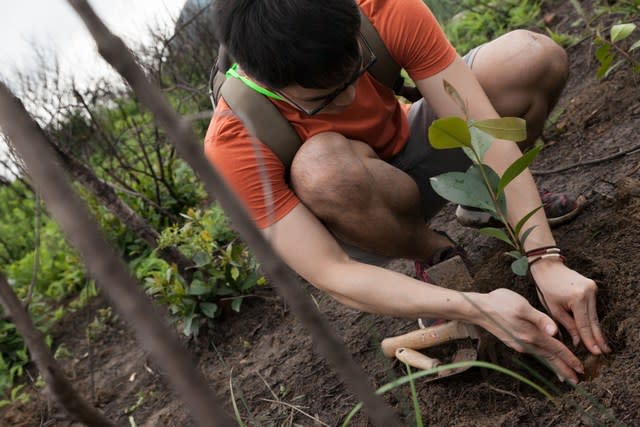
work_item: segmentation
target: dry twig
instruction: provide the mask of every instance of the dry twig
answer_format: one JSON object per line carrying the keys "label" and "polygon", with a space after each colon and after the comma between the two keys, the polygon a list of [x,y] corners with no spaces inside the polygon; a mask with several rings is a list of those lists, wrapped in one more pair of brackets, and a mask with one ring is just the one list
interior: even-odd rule
{"label": "dry twig", "polygon": [[563,172],[577,167],[584,166],[592,165],[605,162],[611,160],[630,154],[636,151],[640,150],[640,144],[637,144],[629,148],[615,153],[611,155],[587,161],[574,163],[569,165],[553,169],[547,170],[531,170],[531,173],[538,176],[547,175]]}

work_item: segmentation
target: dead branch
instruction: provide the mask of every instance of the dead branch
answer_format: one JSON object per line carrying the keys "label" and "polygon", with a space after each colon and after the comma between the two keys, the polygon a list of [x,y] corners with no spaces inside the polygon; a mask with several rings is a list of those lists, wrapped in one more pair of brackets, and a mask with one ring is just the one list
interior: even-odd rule
{"label": "dead branch", "polygon": [[640,150],[640,144],[637,144],[627,149],[622,150],[610,155],[595,159],[582,162],[575,163],[565,166],[553,169],[547,170],[531,170],[531,174],[539,176],[544,175],[548,175],[562,172],[578,167],[592,165],[601,163],[621,157],[632,153],[636,151]]}
{"label": "dead branch", "polygon": [[42,195],[52,215],[83,258],[87,268],[123,318],[133,327],[139,340],[164,369],[177,392],[180,394],[201,426],[232,426],[233,422],[221,408],[203,379],[202,375],[194,369],[194,363],[165,325],[163,321],[131,275],[126,265],[107,242],[96,223],[91,218],[86,208],[69,184],[62,169],[52,161],[55,155],[48,144],[43,131],[28,114],[19,100],[13,96],[4,84],[0,83],[0,124],[22,157],[33,180],[43,190]]}
{"label": "dead branch", "polygon": [[107,427],[115,427],[102,413],[86,402],[73,388],[64,375],[60,367],[51,354],[40,331],[35,326],[28,313],[24,308],[3,275],[0,273],[0,303],[16,328],[23,338],[30,352],[31,358],[36,364],[40,373],[54,396],[70,415],[88,426]]}
{"label": "dead branch", "polygon": [[[47,141],[47,142],[58,155],[66,170],[96,197],[105,207],[129,229],[133,232],[153,249],[157,248],[159,233],[143,218],[139,215],[129,206],[120,199],[113,188],[101,180],[87,167],[75,159],[59,147]],[[158,254],[170,264],[176,264],[180,273],[187,282],[191,282],[193,275],[192,269],[195,264],[187,258],[174,245],[160,249]]]}
{"label": "dead branch", "polygon": [[205,159],[192,131],[191,123],[179,117],[173,110],[158,88],[151,83],[121,39],[112,34],[85,0],[67,0],[82,19],[96,41],[99,53],[125,78],[140,100],[154,115],[154,119],[176,146],[178,152],[189,164],[203,182],[211,198],[216,197],[231,219],[233,224],[259,261],[278,290],[290,305],[292,310],[311,334],[323,355],[339,374],[356,397],[363,402],[365,410],[375,425],[382,427],[399,425],[393,414],[381,397],[375,394],[364,372],[355,362],[343,344],[336,338],[326,320],[318,311],[307,294],[296,283],[296,277],[276,253],[254,224],[240,202],[218,173]]}

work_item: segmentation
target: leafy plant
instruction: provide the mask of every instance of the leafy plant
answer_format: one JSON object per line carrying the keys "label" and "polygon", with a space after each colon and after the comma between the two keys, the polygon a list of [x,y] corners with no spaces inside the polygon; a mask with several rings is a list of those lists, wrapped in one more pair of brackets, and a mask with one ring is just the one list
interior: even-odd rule
{"label": "leafy plant", "polygon": [[[42,232],[38,272],[35,282],[36,291],[43,296],[58,300],[79,290],[84,281],[85,275],[83,266],[77,254],[66,242],[56,223],[47,219],[46,223],[42,228]],[[8,279],[19,297],[23,298],[28,286],[33,279],[35,256],[35,248],[21,258],[6,267]]]}
{"label": "leafy plant", "polygon": [[[596,16],[592,18],[577,0],[569,0],[589,30],[589,38],[594,36],[593,41],[596,48],[595,56],[600,66],[596,73],[596,78],[605,78],[621,65],[628,61],[635,73],[640,73],[640,61],[631,54],[640,47],[640,40],[637,40],[629,45],[625,46],[621,42],[629,37],[636,30],[636,24],[630,21],[637,18],[640,7],[640,0],[622,0],[614,2],[609,1],[596,3],[594,11]],[[608,37],[602,35],[600,28],[593,25],[592,21],[602,16],[609,16],[614,14],[623,17],[617,19],[629,19],[629,22],[616,24],[611,26]]]}
{"label": "leafy plant", "polygon": [[637,26],[633,23],[625,23],[611,26],[609,38],[603,37],[598,30],[594,43],[597,48],[595,52],[595,56],[598,61],[600,66],[595,75],[599,78],[604,78],[621,65],[626,62],[630,63],[635,73],[640,73],[640,61],[633,58],[631,54],[634,50],[640,48],[640,39],[637,40],[627,48],[622,48],[620,42],[628,38],[635,30]]}
{"label": "leafy plant", "polygon": [[540,14],[540,2],[528,0],[505,0],[501,1],[491,0],[464,0],[455,6],[458,13],[445,23],[444,30],[448,38],[460,53],[466,53],[472,48],[499,36],[513,29],[531,26],[535,24]]}
{"label": "leafy plant", "polygon": [[[511,268],[516,275],[526,275],[528,268],[528,261],[524,249],[524,242],[536,226],[523,230],[525,224],[542,206],[538,207],[527,214],[513,226],[508,222],[505,188],[528,167],[543,147],[536,146],[512,163],[500,177],[489,165],[483,163],[483,157],[495,138],[516,141],[524,140],[526,136],[526,124],[523,119],[511,117],[483,120],[464,120],[458,117],[449,117],[434,121],[429,129],[429,139],[432,146],[437,149],[462,149],[474,164],[465,172],[449,172],[430,179],[433,190],[447,200],[461,205],[478,209],[488,213],[502,224],[503,228],[487,227],[478,230],[483,234],[500,239],[512,248],[507,254],[514,259]],[[444,80],[445,90],[468,117],[467,107],[453,86]]]}
{"label": "leafy plant", "polygon": [[170,307],[171,312],[183,323],[183,333],[188,336],[197,336],[201,326],[206,324],[213,326],[212,320],[221,314],[223,305],[238,313],[244,297],[257,285],[265,285],[266,279],[257,272],[258,266],[244,244],[238,240],[221,208],[215,205],[210,209],[203,211],[192,209],[182,216],[187,220],[183,225],[169,228],[164,230],[159,241],[159,248],[171,245],[178,247],[180,251],[193,260],[195,273],[192,280],[189,284],[179,275],[175,266],[168,265],[164,260],[151,256],[134,263],[134,268],[138,277],[144,280],[146,291]]}

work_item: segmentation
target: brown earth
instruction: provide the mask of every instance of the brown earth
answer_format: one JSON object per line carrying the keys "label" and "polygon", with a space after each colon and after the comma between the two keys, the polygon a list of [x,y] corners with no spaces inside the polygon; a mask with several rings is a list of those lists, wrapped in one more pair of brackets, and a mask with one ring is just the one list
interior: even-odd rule
{"label": "brown earth", "polygon": [[[560,383],[531,357],[515,353],[504,346],[497,345],[497,363],[533,378],[522,365],[523,361],[544,378],[535,380],[555,396],[555,405],[523,383],[494,371],[470,370],[461,375],[436,382],[417,381],[417,389],[425,424],[437,426],[537,426],[614,425],[614,420],[631,426],[640,424],[640,299],[638,295],[640,270],[640,147],[636,151],[594,164],[574,167],[562,172],[536,175],[541,187],[584,193],[590,204],[576,220],[553,231],[571,267],[596,280],[600,288],[598,314],[614,353],[597,363],[598,369],[576,389]],[[232,413],[230,379],[240,413],[248,426],[339,425],[356,402],[327,364],[315,352],[310,337],[275,293],[268,290],[244,305],[241,315],[225,319],[212,331],[207,331],[195,342],[184,344],[194,355],[204,376]],[[144,354],[125,325],[114,316],[105,318],[104,327],[90,346],[85,336],[86,327],[106,303],[99,298],[84,309],[68,317],[56,332],[55,345],[63,344],[72,354],[63,360],[70,378],[81,392],[119,425],[130,425],[129,416],[140,426],[193,426],[183,403],[169,390],[158,368]],[[569,49],[573,73],[559,105],[559,119],[545,131],[546,146],[534,170],[544,171],[609,156],[639,145],[640,109],[640,78],[624,66],[602,81],[594,79],[597,67],[590,38]],[[399,365],[386,360],[378,348],[381,338],[415,329],[415,321],[382,317],[352,311],[308,286],[321,311],[377,388],[404,374]],[[507,286],[522,294],[540,309],[531,280],[514,278],[502,253],[502,245],[456,225],[451,207],[446,208],[433,223],[463,244],[471,255],[476,286],[480,292]],[[10,426],[64,426],[75,425],[45,392],[35,393],[28,404],[13,406],[3,413],[0,423]],[[404,386],[384,395],[406,425],[414,425],[409,388]],[[577,34],[575,11],[568,2],[554,9],[554,31]],[[412,275],[411,262],[395,261],[390,268]],[[361,413],[352,422],[353,427],[369,425]],[[585,360],[586,350],[578,348],[576,353]]]}

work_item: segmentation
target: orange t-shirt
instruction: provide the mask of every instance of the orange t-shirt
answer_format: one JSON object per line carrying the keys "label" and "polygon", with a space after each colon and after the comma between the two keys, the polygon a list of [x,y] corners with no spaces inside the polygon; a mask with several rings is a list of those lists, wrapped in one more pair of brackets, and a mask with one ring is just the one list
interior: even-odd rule
{"label": "orange t-shirt", "polygon": [[[285,168],[274,153],[260,141],[251,137],[241,122],[231,111],[222,98],[218,104],[205,138],[205,155],[237,193],[259,227],[264,228],[278,221],[300,202],[285,180]],[[321,132],[337,132],[350,139],[362,141],[371,146],[381,159],[387,159],[398,153],[405,145],[409,136],[407,113],[409,105],[399,103],[391,90],[366,73],[357,83],[355,100],[345,111],[338,114],[325,114],[321,112],[310,117],[285,102],[269,99],[292,125],[303,142]],[[358,5],[375,27],[392,57],[415,80],[423,79],[442,71],[454,60],[456,53],[446,38],[435,18],[422,0],[357,0]]]}

